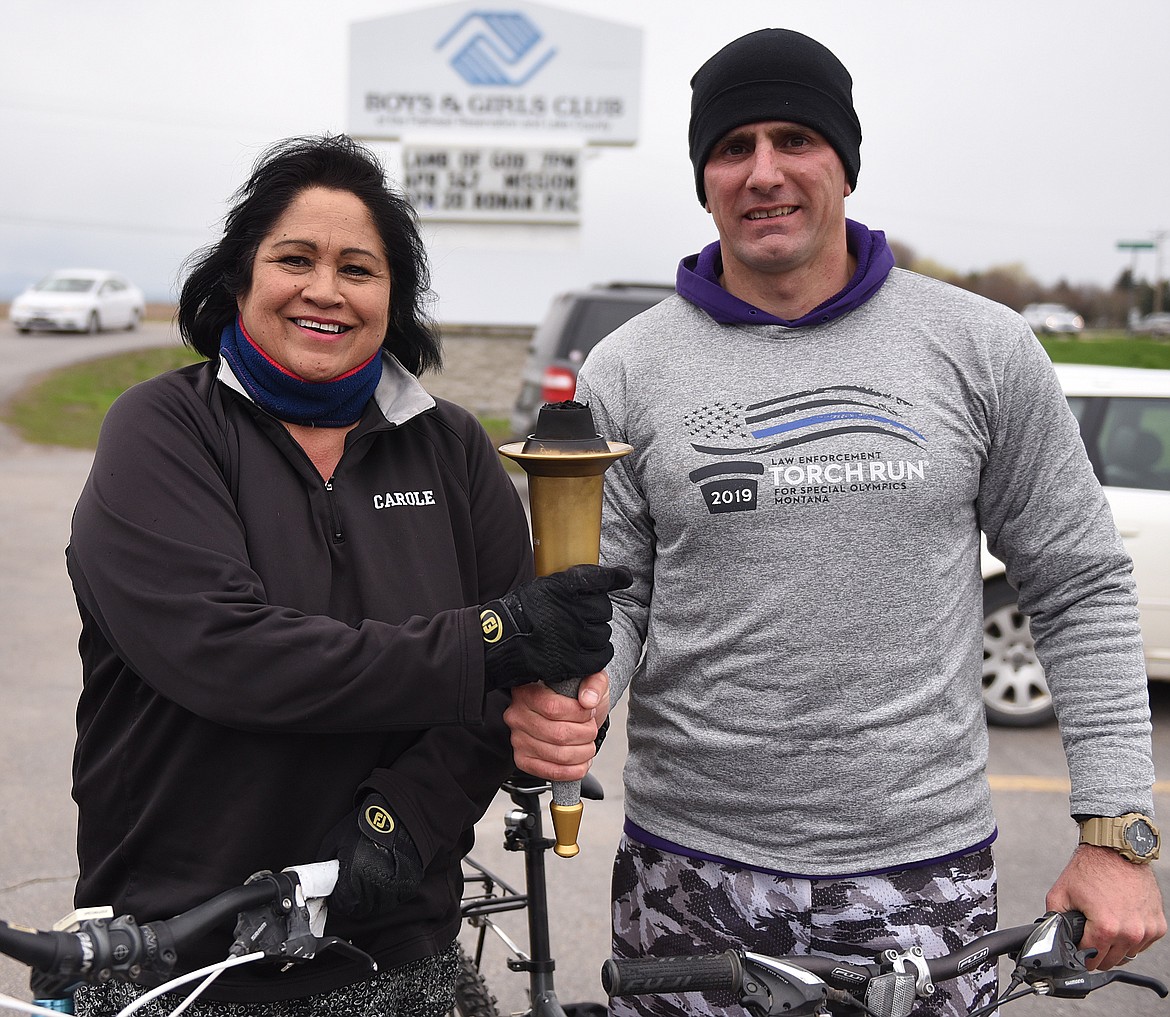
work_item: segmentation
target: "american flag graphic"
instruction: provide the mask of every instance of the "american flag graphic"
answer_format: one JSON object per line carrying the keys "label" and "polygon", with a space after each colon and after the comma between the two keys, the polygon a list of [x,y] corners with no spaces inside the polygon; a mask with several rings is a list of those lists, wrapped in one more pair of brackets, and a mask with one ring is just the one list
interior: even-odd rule
{"label": "american flag graphic", "polygon": [[831,437],[850,434],[879,434],[923,448],[927,438],[900,418],[913,405],[896,396],[860,386],[840,385],[795,392],[752,404],[717,402],[694,409],[685,416],[683,422],[692,439],[692,447],[698,452],[719,456],[764,454],[795,447]]}

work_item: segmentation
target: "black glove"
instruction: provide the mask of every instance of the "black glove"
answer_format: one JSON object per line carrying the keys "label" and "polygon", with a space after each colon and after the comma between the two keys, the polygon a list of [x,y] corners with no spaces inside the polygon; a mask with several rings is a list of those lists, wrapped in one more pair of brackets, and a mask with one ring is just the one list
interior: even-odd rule
{"label": "black glove", "polygon": [[415,844],[382,795],[371,791],[357,810],[335,827],[322,843],[321,858],[337,858],[339,865],[338,882],[328,900],[330,911],[341,916],[362,919],[390,912],[400,903],[414,896],[423,881],[423,865]]}
{"label": "black glove", "polygon": [[508,688],[540,680],[555,681],[586,676],[602,669],[613,656],[609,621],[613,615],[608,593],[632,585],[631,571],[623,567],[611,568],[594,565],[575,565],[564,571],[537,579],[480,608],[485,648],[485,682],[489,689]]}

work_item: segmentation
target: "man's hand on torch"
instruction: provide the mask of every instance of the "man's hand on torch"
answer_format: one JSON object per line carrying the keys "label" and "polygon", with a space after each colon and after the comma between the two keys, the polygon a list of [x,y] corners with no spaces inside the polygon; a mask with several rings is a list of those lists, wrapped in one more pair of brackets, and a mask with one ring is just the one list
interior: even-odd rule
{"label": "man's hand on torch", "polygon": [[595,755],[598,732],[608,716],[610,706],[608,674],[604,670],[583,679],[575,698],[559,694],[540,682],[513,688],[511,705],[503,716],[511,730],[514,759],[517,767],[535,776],[554,781],[578,781],[586,774]]}

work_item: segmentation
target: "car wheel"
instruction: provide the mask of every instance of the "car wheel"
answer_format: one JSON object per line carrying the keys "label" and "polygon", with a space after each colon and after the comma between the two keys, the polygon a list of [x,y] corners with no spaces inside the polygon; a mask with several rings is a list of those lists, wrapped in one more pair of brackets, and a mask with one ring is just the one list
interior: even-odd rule
{"label": "car wheel", "polygon": [[1015,591],[1002,576],[984,582],[983,659],[982,689],[986,715],[989,722],[1003,726],[1034,726],[1051,722],[1055,717],[1050,693],[1035,648],[1027,617],[1019,610]]}
{"label": "car wheel", "polygon": [[140,322],[141,314],[139,310],[136,308],[132,310],[129,321],[126,327],[128,331],[134,331]]}
{"label": "car wheel", "polygon": [[99,316],[97,311],[92,311],[87,322],[87,326],[85,330],[87,334],[97,334],[101,332],[101,326]]}

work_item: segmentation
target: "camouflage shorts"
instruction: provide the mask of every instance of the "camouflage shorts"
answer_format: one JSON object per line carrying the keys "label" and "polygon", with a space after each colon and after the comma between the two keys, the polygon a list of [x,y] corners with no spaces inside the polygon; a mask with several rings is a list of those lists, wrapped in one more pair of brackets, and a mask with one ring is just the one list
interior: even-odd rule
{"label": "camouflage shorts", "polygon": [[[454,1006],[454,984],[458,963],[458,945],[453,943],[441,953],[377,973],[370,978],[321,994],[290,1000],[242,1003],[198,1000],[182,1013],[193,1017],[431,1017],[449,1012]],[[113,1017],[148,990],[122,981],[97,985],[79,987],[74,1001],[78,1017]],[[167,1017],[182,1001],[181,995],[164,994],[135,1012],[143,1017]]]}
{"label": "camouflage shorts", "polygon": [[[742,947],[748,951],[775,956],[816,954],[851,962],[872,962],[885,948],[905,949],[918,944],[928,957],[947,953],[996,927],[996,875],[990,847],[949,862],[874,876],[816,879],[792,878],[671,854],[623,836],[615,861],[613,883],[613,952],[616,957],[683,955]],[[702,995],[689,993],[613,998],[610,1011],[616,1017],[747,1017],[731,993]],[[974,1006],[992,1002],[997,988],[996,967],[992,962],[957,980],[939,983],[930,1001],[918,1001],[912,1017],[965,1017]]]}

